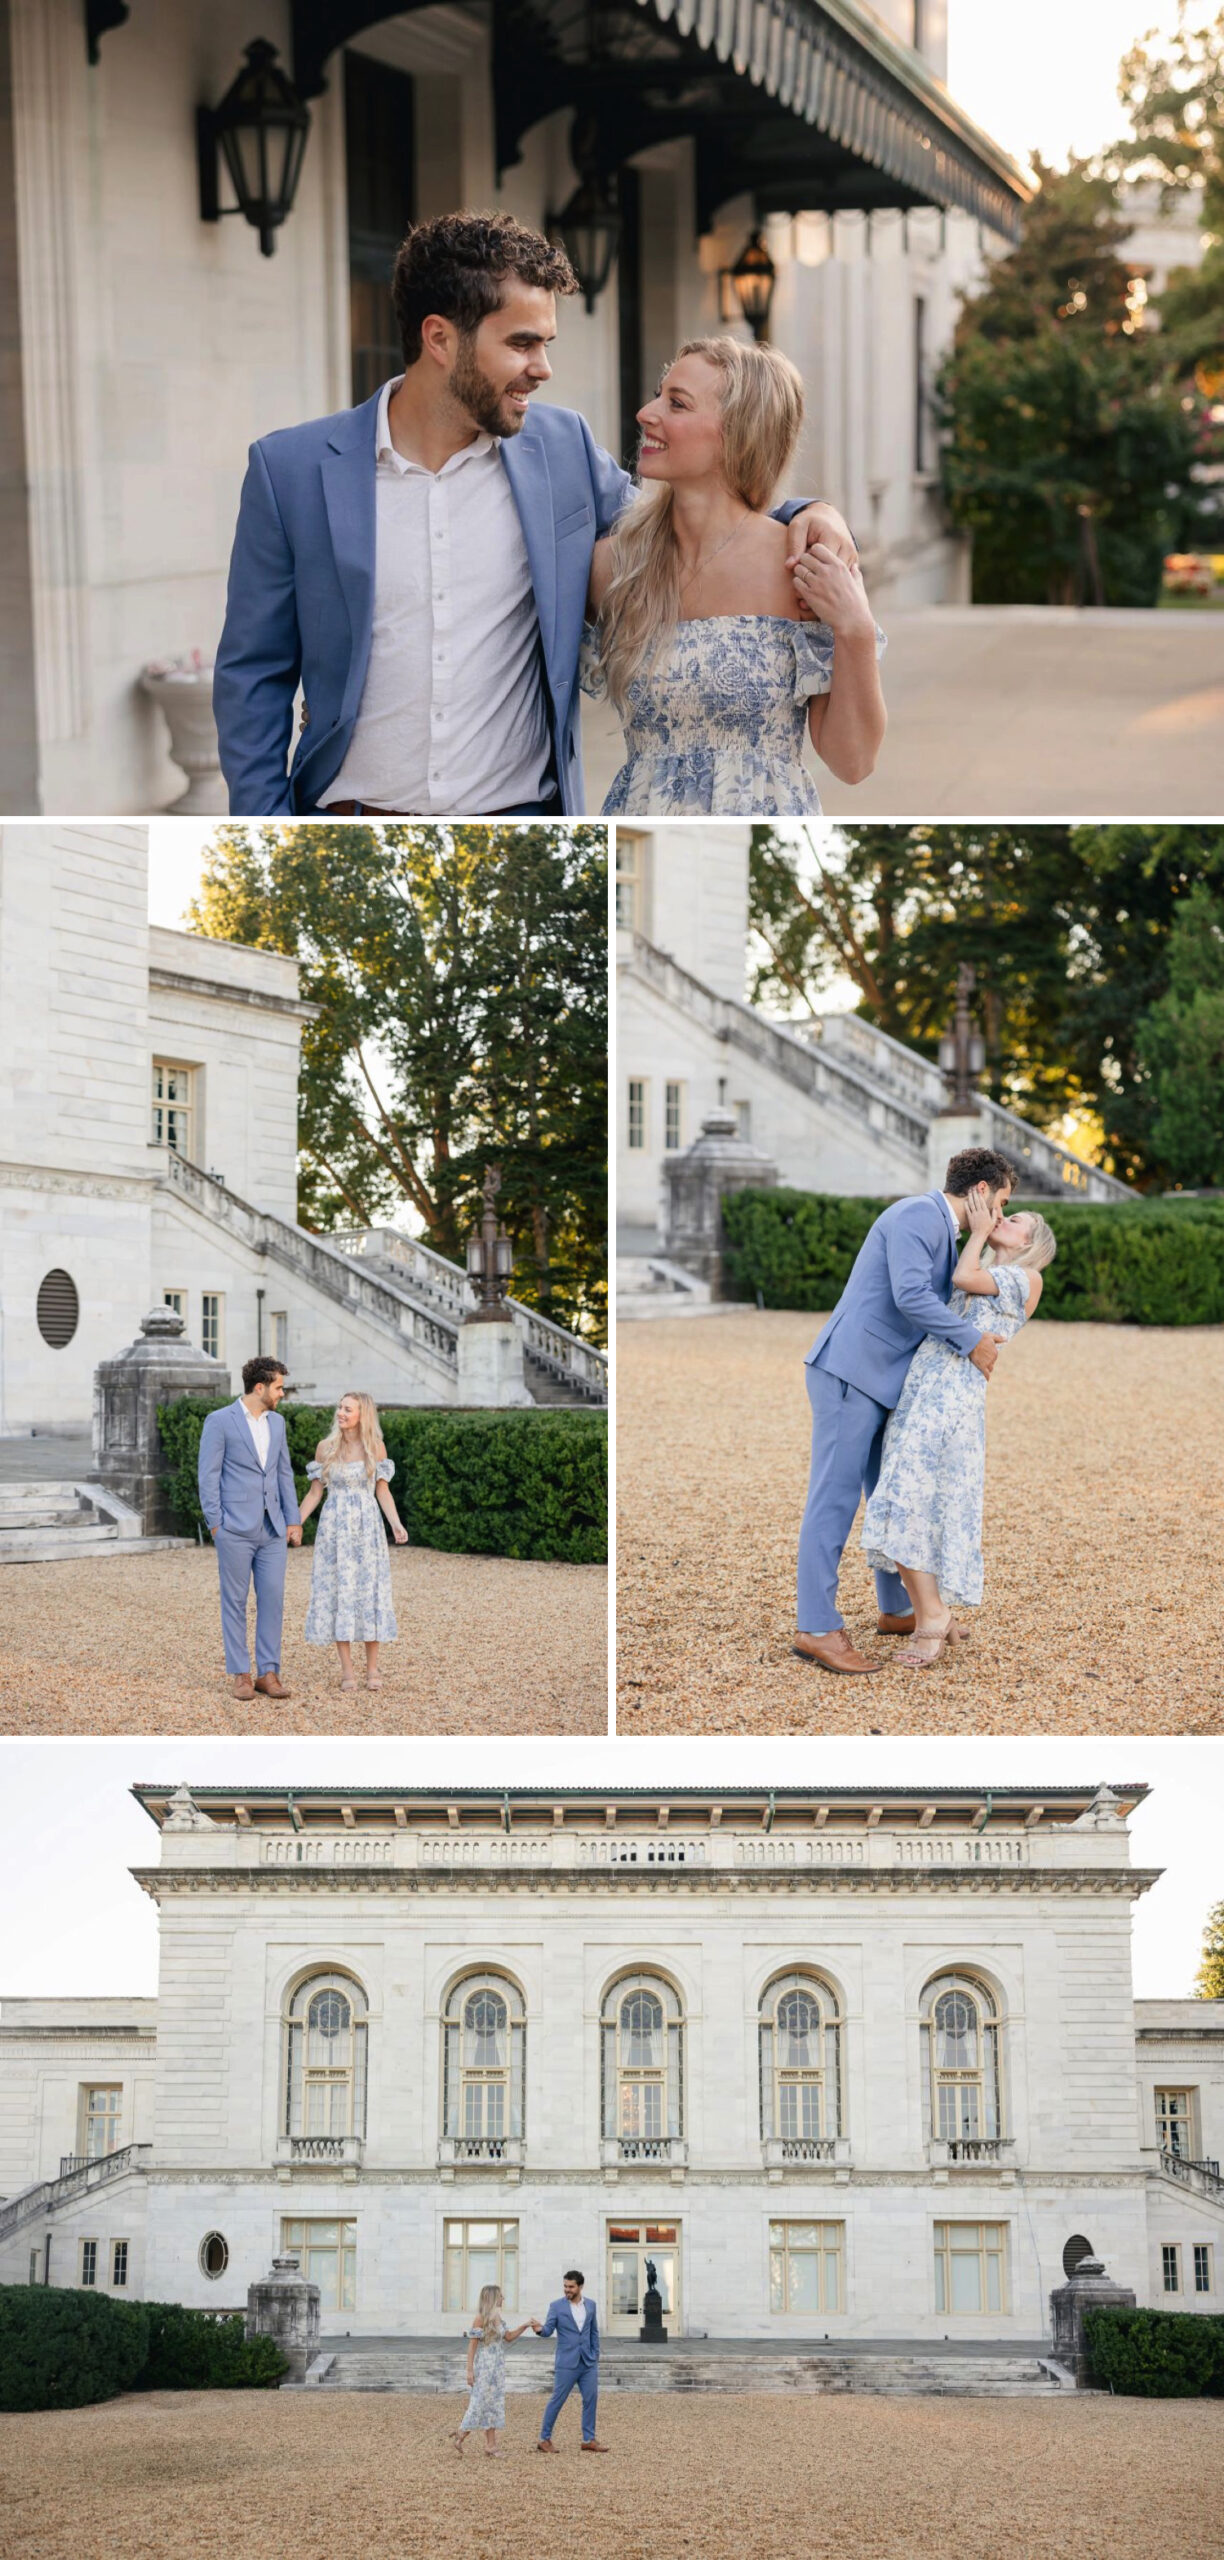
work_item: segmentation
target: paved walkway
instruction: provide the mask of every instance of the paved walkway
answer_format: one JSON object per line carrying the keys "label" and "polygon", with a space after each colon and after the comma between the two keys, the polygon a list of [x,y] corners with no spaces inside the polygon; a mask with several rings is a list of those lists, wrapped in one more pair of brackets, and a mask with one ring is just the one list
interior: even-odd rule
{"label": "paved walkway", "polygon": [[[865,820],[888,817],[1216,816],[1224,805],[1224,614],[953,606],[888,613],[889,650],[883,667],[890,726],[877,770],[869,782],[850,789],[813,764],[825,814]],[[585,705],[583,731],[590,808],[598,811],[622,755],[619,726],[605,706]]]}

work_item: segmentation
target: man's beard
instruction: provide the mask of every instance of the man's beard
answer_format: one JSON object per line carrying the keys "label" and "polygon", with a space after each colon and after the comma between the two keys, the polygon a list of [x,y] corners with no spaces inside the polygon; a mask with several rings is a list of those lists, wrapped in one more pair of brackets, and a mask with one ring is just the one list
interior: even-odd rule
{"label": "man's beard", "polygon": [[469,343],[461,341],[449,383],[451,394],[484,433],[501,437],[517,434],[525,421],[525,414],[514,412],[502,415],[502,404],[506,398],[480,369]]}

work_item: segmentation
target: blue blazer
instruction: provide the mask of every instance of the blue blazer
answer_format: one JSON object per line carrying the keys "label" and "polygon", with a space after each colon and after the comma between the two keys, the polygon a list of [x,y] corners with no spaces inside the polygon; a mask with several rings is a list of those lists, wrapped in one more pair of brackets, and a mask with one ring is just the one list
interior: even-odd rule
{"label": "blue blazer", "polygon": [[948,1302],[958,1251],[940,1192],[894,1202],[874,1223],[861,1248],[840,1299],[806,1361],[857,1388],[886,1408],[897,1406],[911,1360],[921,1340],[929,1333],[968,1357],[981,1337],[969,1320],[953,1314]]}
{"label": "blue blazer", "polygon": [[585,2296],[586,2318],[580,2332],[568,2299],[564,2295],[551,2303],[540,2332],[542,2336],[556,2335],[555,2371],[559,2379],[567,2371],[576,2372],[583,2366],[598,2362],[599,2338],[595,2301]]}
{"label": "blue blazer", "polygon": [[[252,817],[312,813],[344,760],[362,696],[372,635],[376,526],[376,422],[381,391],[353,410],[262,437],[251,448],[230,566],[225,624],[216,656],[213,701],[231,814]],[[634,491],[629,475],[596,444],[584,419],[574,411],[542,404],[500,449],[525,538],[541,633],[545,692],[562,812],[582,815],[585,799],[578,730],[580,650],[593,544],[611,527]],[[300,678],[308,714],[289,768],[294,698]],[[806,502],[790,501],[775,511],[786,522]]]}
{"label": "blue blazer", "polygon": [[198,1484],[201,1508],[211,1533],[220,1528],[239,1535],[259,1537],[267,1520],[278,1534],[301,1521],[284,1422],[278,1412],[269,1412],[269,1446],[267,1466],[261,1469],[248,1422],[240,1400],[211,1412],[204,1421],[198,1456]]}

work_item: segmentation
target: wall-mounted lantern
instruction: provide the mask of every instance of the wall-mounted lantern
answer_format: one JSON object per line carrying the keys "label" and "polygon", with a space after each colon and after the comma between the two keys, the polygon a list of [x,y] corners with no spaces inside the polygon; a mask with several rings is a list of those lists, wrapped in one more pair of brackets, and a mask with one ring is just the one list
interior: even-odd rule
{"label": "wall-mounted lantern", "polygon": [[[201,219],[212,222],[228,213],[239,212],[258,231],[262,255],[274,253],[276,233],[292,209],[310,125],[310,114],[285,72],[278,67],[277,48],[261,38],[245,48],[247,62],[215,110],[202,106],[196,111]],[[220,201],[220,163],[223,158],[238,202],[224,208]]]}
{"label": "wall-mounted lantern", "polygon": [[733,267],[720,271],[720,315],[724,321],[747,320],[758,343],[766,337],[776,277],[776,267],[767,247],[761,230],[757,229],[752,234]]}
{"label": "wall-mounted lantern", "polygon": [[88,62],[96,68],[100,60],[100,45],[102,36],[127,23],[130,13],[130,0],[84,0],[84,12]]}
{"label": "wall-mounted lantern", "polygon": [[588,314],[606,285],[619,247],[622,225],[616,177],[600,170],[597,163],[597,135],[590,121],[575,129],[571,142],[571,157],[580,182],[561,212],[546,219],[547,236],[564,249],[579,283]]}

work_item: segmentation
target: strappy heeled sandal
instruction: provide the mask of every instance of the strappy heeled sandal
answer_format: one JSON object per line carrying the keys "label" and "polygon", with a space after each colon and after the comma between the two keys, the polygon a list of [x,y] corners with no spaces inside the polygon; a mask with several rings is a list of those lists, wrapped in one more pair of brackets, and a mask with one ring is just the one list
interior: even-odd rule
{"label": "strappy heeled sandal", "polygon": [[[894,1663],[903,1667],[926,1669],[934,1667],[947,1645],[960,1640],[960,1632],[951,1622],[947,1628],[922,1634],[918,1630],[893,1657]],[[934,1651],[920,1652],[918,1647],[933,1647]]]}

